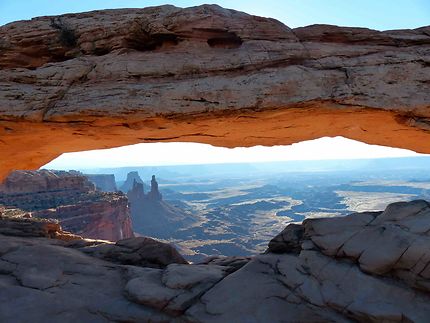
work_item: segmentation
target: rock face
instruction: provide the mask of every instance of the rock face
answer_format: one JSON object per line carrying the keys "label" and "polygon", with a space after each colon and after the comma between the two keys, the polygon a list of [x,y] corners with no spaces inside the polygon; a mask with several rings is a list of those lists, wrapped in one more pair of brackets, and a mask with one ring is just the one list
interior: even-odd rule
{"label": "rock face", "polygon": [[200,264],[186,264],[178,254],[161,251],[157,256],[156,250],[169,250],[168,246],[148,238],[137,238],[120,241],[115,244],[84,240],[65,241],[54,239],[0,235],[0,322],[45,322],[47,317],[54,321],[106,322],[113,321],[142,322],[388,322],[426,322],[430,314],[429,235],[430,204],[424,201],[391,204],[384,212],[356,213],[342,218],[308,219],[299,226],[289,226],[271,242],[267,253],[250,259],[229,257],[208,259]]}
{"label": "rock face", "polygon": [[116,244],[102,244],[94,246],[86,246],[80,249],[82,251],[93,256],[113,262],[126,265],[132,265],[155,268],[164,268],[170,264],[174,263],[183,264],[189,264],[178,252],[172,245],[147,237],[138,237],[118,241]]}
{"label": "rock face", "polygon": [[148,194],[148,199],[156,201],[160,201],[162,200],[162,196],[158,188],[158,184],[155,178],[155,175],[152,175],[151,184],[151,188],[149,193]]}
{"label": "rock face", "polygon": [[87,238],[102,239],[113,241],[133,237],[133,233],[127,198],[123,193],[106,193],[95,190],[94,185],[84,176],[77,172],[69,172],[40,170],[42,171],[16,171],[11,174],[0,187],[0,204],[9,209],[19,209],[27,212],[33,217],[59,220],[61,224],[66,230]]}
{"label": "rock face", "polygon": [[8,195],[45,192],[53,192],[60,191],[64,192],[79,191],[94,191],[95,189],[94,185],[90,182],[78,172],[73,172],[41,170],[36,172],[32,171],[20,171],[12,172],[0,185],[0,193]]}
{"label": "rock face", "polygon": [[134,231],[140,234],[162,238],[170,238],[172,233],[176,230],[183,228],[195,221],[193,217],[179,208],[173,206],[162,200],[162,196],[158,188],[158,184],[153,174],[151,181],[151,189],[146,195],[144,192],[143,183],[134,182],[131,190],[127,194],[129,201],[130,209]]}
{"label": "rock face", "polygon": [[[27,219],[1,214],[0,219],[0,321],[5,323],[44,322],[48,320],[52,322],[110,322],[114,321],[141,322],[167,322],[171,316],[131,301],[132,289],[127,293],[126,284],[134,279],[142,277],[150,268],[120,265],[124,253],[130,258],[134,257],[141,259],[140,264],[165,268],[167,264],[186,263],[181,257],[172,253],[172,259],[163,251],[173,247],[157,241],[157,247],[161,249],[159,256],[154,248],[154,240],[130,239],[113,244],[94,240],[87,240],[68,234],[74,239],[64,239],[64,232],[58,224],[50,223],[49,235],[40,235],[41,224],[46,226],[46,221]],[[115,249],[114,257],[120,257],[109,262],[98,258],[102,254],[100,250],[111,250]],[[22,226],[15,226],[16,231],[5,234],[4,225],[8,221],[12,221]],[[142,250],[153,248],[152,254],[142,252]],[[93,248],[97,250],[97,254],[89,250]],[[87,253],[97,256],[90,257]],[[30,228],[34,229],[30,235]]]}
{"label": "rock face", "polygon": [[0,206],[0,235],[27,237],[36,237],[53,238],[66,241],[77,240],[82,240],[82,237],[70,233],[62,230],[61,226],[54,220],[32,218],[31,214],[22,211],[17,209],[6,209]]}
{"label": "rock face", "polygon": [[84,174],[96,187],[98,190],[106,192],[116,192],[117,190],[115,179],[115,175],[113,174]]}
{"label": "rock face", "polygon": [[[427,249],[427,245],[430,241],[428,234],[430,230],[430,204],[422,199],[418,201],[393,203],[383,212],[356,213],[344,218],[305,220],[301,226],[302,234],[290,233],[299,231],[297,227],[287,226],[285,230],[270,242],[268,252],[277,252],[281,250],[280,245],[284,244],[283,253],[304,253],[314,254],[316,250],[326,257],[334,257],[339,260],[344,259],[352,260],[361,271],[372,275],[386,276],[397,279],[406,285],[430,293],[429,281],[430,277],[427,267],[430,262],[430,254]],[[297,244],[301,244],[301,249],[297,249]]]}
{"label": "rock face", "polygon": [[258,17],[212,5],[184,9],[168,6],[134,9],[109,10],[20,21],[0,27],[0,134],[1,174],[2,179],[12,169],[29,169],[38,167],[64,152],[117,146],[141,142],[170,141],[194,141],[229,147],[240,146],[289,144],[318,137],[339,135],[374,144],[407,148],[422,152],[430,152],[429,128],[430,120],[430,26],[412,30],[378,31],[366,29],[320,25],[291,29],[274,19]]}

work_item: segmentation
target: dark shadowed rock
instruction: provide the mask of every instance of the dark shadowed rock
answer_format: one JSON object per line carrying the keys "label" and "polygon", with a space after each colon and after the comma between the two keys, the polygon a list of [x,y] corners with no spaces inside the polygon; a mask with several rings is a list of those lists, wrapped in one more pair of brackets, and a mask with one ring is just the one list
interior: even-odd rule
{"label": "dark shadowed rock", "polygon": [[151,182],[151,190],[145,195],[143,184],[136,181],[133,182],[132,189],[128,191],[127,195],[129,200],[130,210],[133,223],[133,227],[134,231],[145,236],[155,236],[161,238],[170,238],[175,231],[188,225],[194,222],[195,218],[190,214],[184,211],[180,208],[174,206],[167,202],[162,200],[162,196],[158,188],[158,184],[153,174]]}
{"label": "dark shadowed rock", "polygon": [[214,265],[228,267],[225,269],[228,273],[232,273],[238,270],[248,263],[248,262],[252,260],[253,257],[231,256],[211,256],[206,258],[199,262],[197,263],[199,264]]}
{"label": "dark shadowed rock", "polygon": [[127,172],[127,177],[125,182],[121,185],[120,190],[125,193],[129,192],[133,187],[134,182],[141,184],[144,186],[144,184],[137,171],[132,171],[128,173]]}
{"label": "dark shadowed rock", "polygon": [[188,264],[188,263],[171,244],[166,243],[147,237],[137,237],[118,241],[116,244],[100,244],[93,246],[87,246],[80,249],[82,251],[93,256],[121,264],[132,265],[156,268],[163,268],[172,263],[184,264]]}
{"label": "dark shadowed rock", "polygon": [[84,174],[96,187],[99,190],[106,192],[113,192],[117,191],[117,189],[115,179],[115,175],[113,174]]}
{"label": "dark shadowed rock", "polygon": [[82,240],[82,238],[67,231],[63,231],[58,221],[46,219],[32,218],[31,214],[18,209],[5,209],[0,206],[0,234],[8,236],[27,237],[40,237],[57,239],[67,241]]}
{"label": "dark shadowed rock", "polygon": [[302,250],[301,246],[303,239],[304,229],[302,225],[294,224],[289,224],[282,232],[272,239],[269,243],[267,252],[280,253],[298,253]]}
{"label": "dark shadowed rock", "polygon": [[162,200],[162,196],[158,188],[158,183],[155,178],[155,175],[152,175],[151,184],[151,188],[149,193],[148,194],[148,199],[150,199],[156,201],[160,201]]}
{"label": "dark shadowed rock", "polygon": [[126,296],[132,301],[156,309],[174,316],[180,316],[207,291],[211,288],[228,274],[225,267],[221,266],[171,264],[165,270],[149,269],[145,270],[140,276],[129,281],[125,287]]}

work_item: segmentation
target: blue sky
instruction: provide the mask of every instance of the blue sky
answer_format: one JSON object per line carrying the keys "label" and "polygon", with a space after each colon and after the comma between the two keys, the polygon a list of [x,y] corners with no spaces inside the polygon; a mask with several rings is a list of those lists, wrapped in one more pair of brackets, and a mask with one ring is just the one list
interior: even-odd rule
{"label": "blue sky", "polygon": [[[224,7],[235,9],[258,15],[276,18],[291,27],[296,27],[319,23],[347,26],[356,26],[382,30],[392,29],[415,28],[426,25],[430,25],[430,0],[280,0],[248,1],[240,0],[230,1],[221,0],[214,2]],[[0,25],[17,20],[29,19],[33,17],[45,15],[54,15],[73,12],[78,12],[111,8],[138,8],[169,3],[181,7],[187,7],[207,3],[212,1],[200,1],[184,0],[180,1],[114,0],[0,0]]]}

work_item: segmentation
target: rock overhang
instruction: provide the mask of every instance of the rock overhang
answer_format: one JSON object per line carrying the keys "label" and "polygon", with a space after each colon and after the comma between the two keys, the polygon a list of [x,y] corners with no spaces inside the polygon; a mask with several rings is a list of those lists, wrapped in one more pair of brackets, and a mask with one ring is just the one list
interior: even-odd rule
{"label": "rock overhang", "polygon": [[36,168],[64,152],[111,147],[142,142],[173,141],[193,141],[229,147],[240,146],[289,144],[318,137],[340,135],[370,143],[411,149],[421,152],[430,152],[430,27],[383,32],[366,29],[319,25],[292,29],[273,19],[258,17],[212,5],[181,9],[173,6],[98,11],[21,21],[0,27],[0,150],[2,157],[0,172],[2,178],[12,169]]}

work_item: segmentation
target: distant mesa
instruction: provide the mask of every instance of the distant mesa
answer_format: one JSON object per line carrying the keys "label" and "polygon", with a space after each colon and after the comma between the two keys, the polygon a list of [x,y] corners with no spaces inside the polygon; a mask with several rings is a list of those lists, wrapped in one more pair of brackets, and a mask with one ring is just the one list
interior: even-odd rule
{"label": "distant mesa", "polygon": [[[155,236],[161,238],[167,238],[171,237],[172,233],[181,228],[183,228],[195,221],[193,217],[182,210],[171,205],[162,199],[162,195],[159,190],[158,183],[154,175],[152,175],[151,184],[151,190],[145,195],[143,183],[134,180],[131,189],[127,192],[134,231],[139,234],[151,236]],[[127,179],[133,176],[129,172]]]}
{"label": "distant mesa", "polygon": [[84,174],[96,187],[99,190],[105,192],[116,192],[117,188],[114,174]]}
{"label": "distant mesa", "polygon": [[133,187],[134,182],[142,184],[144,186],[143,180],[142,180],[137,171],[132,171],[127,174],[127,176],[126,181],[120,186],[120,190],[125,193],[129,192]]}
{"label": "distant mesa", "polygon": [[122,192],[104,192],[97,190],[94,184],[85,176],[81,173],[76,171],[61,171],[40,170],[36,171],[13,171],[0,186],[0,205],[8,210],[18,209],[28,213],[30,217],[38,218],[55,219],[59,221],[64,230],[89,238],[115,241],[134,236],[132,228],[130,214],[127,197]]}

